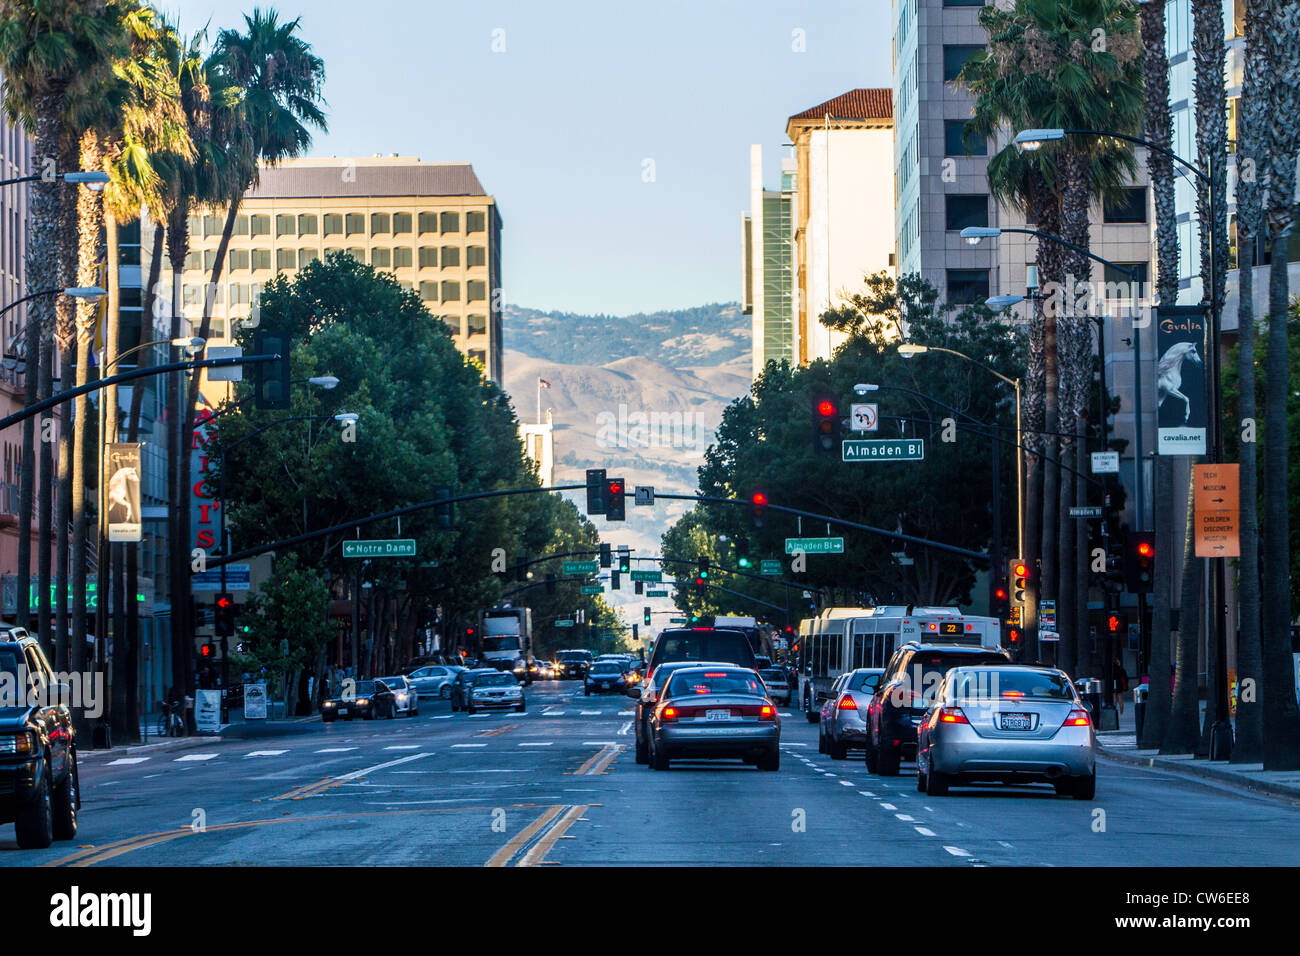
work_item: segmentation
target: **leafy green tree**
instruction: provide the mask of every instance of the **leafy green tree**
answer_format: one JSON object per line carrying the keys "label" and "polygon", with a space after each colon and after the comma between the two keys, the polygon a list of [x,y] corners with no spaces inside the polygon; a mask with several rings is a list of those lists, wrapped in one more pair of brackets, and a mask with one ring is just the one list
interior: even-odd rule
{"label": "leafy green tree", "polygon": [[336,633],[328,620],[330,594],[328,584],[319,572],[302,566],[296,554],[289,553],[277,559],[272,575],[250,599],[241,612],[242,651],[233,655],[232,663],[235,670],[265,677],[269,683],[279,681],[295,671],[313,666],[320,650]]}

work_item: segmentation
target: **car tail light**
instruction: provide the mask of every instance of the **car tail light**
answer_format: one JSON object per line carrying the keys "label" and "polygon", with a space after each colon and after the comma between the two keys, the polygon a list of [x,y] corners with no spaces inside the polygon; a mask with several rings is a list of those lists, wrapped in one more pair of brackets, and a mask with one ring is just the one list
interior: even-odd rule
{"label": "car tail light", "polygon": [[939,720],[944,723],[959,724],[970,724],[963,711],[958,707],[945,707],[940,710]]}
{"label": "car tail light", "polygon": [[661,720],[671,722],[677,720],[679,715],[677,708],[670,706],[666,706],[661,713]]}
{"label": "car tail light", "polygon": [[1001,696],[1011,698],[1022,698],[1026,695],[1023,692],[1014,690],[1008,690],[1002,692]]}
{"label": "car tail light", "polygon": [[775,708],[769,705],[763,705],[759,708],[758,715],[758,719],[761,721],[771,721],[775,720]]}
{"label": "car tail light", "polygon": [[1080,709],[1074,709],[1069,714],[1064,722],[1063,726],[1089,726],[1091,722],[1088,711]]}
{"label": "car tail light", "polygon": [[843,710],[854,710],[859,709],[855,699],[851,696],[845,695],[841,700],[838,707]]}

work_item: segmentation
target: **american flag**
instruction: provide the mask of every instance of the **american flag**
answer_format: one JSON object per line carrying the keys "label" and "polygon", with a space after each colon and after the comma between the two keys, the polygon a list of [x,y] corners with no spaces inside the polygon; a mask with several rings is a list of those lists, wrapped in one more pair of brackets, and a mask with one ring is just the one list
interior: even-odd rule
{"label": "american flag", "polygon": [[550,389],[552,386],[550,382],[544,379],[539,378],[538,382],[540,387]]}

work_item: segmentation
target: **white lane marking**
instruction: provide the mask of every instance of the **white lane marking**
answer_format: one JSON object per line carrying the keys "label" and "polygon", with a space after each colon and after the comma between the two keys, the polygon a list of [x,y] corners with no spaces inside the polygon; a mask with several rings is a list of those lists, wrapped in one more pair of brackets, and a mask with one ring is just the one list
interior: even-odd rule
{"label": "white lane marking", "polygon": [[632,727],[632,721],[628,721],[623,725],[619,728],[618,735],[627,735]]}
{"label": "white lane marking", "polygon": [[382,748],[387,751],[398,750],[415,750],[419,748],[419,745],[415,744],[405,744],[401,745],[392,745]]}
{"label": "white lane marking", "polygon": [[782,746],[790,747],[794,747],[801,748],[809,746],[806,742],[789,742]]}
{"label": "white lane marking", "polygon": [[520,747],[548,747],[553,745],[555,741],[546,741],[544,742],[522,742],[517,745]]}
{"label": "white lane marking", "polygon": [[1010,849],[1014,847],[1011,843],[1004,841],[998,841],[1000,845],[1004,847]]}
{"label": "white lane marking", "polygon": [[123,757],[108,762],[107,766],[118,765],[130,765],[142,763],[150,759],[149,757]]}
{"label": "white lane marking", "polygon": [[542,712],[541,716],[564,716],[567,712],[563,710],[549,710]]}
{"label": "white lane marking", "polygon": [[583,710],[579,712],[581,716],[591,716],[600,715],[601,711],[593,711]]}
{"label": "white lane marking", "polygon": [[957,857],[968,858],[972,856],[969,852],[959,847],[945,845],[944,849],[952,855]]}
{"label": "white lane marking", "polygon": [[248,753],[246,756],[250,757],[273,756],[278,756],[286,753],[289,751],[281,749],[282,750],[261,750]]}
{"label": "white lane marking", "polygon": [[350,781],[376,771],[403,764],[432,755],[426,752],[403,757],[349,773],[333,778],[338,781]]}
{"label": "white lane marking", "polygon": [[339,753],[351,751],[358,749],[357,747],[333,747],[329,748],[325,748],[315,751],[315,753]]}
{"label": "white lane marking", "polygon": [[583,741],[582,746],[611,746],[616,743],[613,741]]}
{"label": "white lane marking", "polygon": [[935,832],[923,826],[916,826],[915,829],[920,835],[931,837],[935,836]]}
{"label": "white lane marking", "polygon": [[626,711],[622,711],[618,713],[618,716],[635,716],[635,710],[628,710]]}
{"label": "white lane marking", "polygon": [[867,797],[874,798],[875,794],[871,792],[865,791],[858,791],[859,794]]}
{"label": "white lane marking", "polygon": [[486,748],[487,744],[483,743],[459,743],[451,745],[453,749],[474,748],[472,749]]}
{"label": "white lane marking", "polygon": [[850,781],[844,780],[840,780],[839,783],[844,786],[852,787],[855,785]]}
{"label": "white lane marking", "polygon": [[823,771],[823,774],[828,777],[838,777],[838,775],[832,772],[827,771]]}
{"label": "white lane marking", "polygon": [[898,810],[896,806],[892,804],[884,802],[881,802],[880,805],[881,808],[888,811],[893,811]]}
{"label": "white lane marking", "polygon": [[923,806],[923,809],[929,812],[934,812],[932,808],[928,806]]}
{"label": "white lane marking", "polygon": [[480,714],[474,714],[468,715],[470,719],[475,719],[486,718],[493,715],[486,713]]}
{"label": "white lane marking", "polygon": [[909,815],[900,813],[895,815],[898,820],[905,822],[915,822],[915,818]]}
{"label": "white lane marking", "polygon": [[791,717],[793,712],[785,711],[783,712],[778,712],[779,716],[784,717]]}
{"label": "white lane marking", "polygon": [[205,761],[216,758],[219,754],[190,754],[177,758],[173,762]]}
{"label": "white lane marking", "polygon": [[447,719],[452,719],[452,715],[438,715],[431,718],[436,720]]}

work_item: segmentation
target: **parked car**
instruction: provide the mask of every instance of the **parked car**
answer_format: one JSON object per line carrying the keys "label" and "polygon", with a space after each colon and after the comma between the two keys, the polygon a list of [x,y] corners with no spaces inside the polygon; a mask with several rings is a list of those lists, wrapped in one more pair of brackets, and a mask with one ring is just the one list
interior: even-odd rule
{"label": "parked car", "polygon": [[410,672],[406,677],[415,688],[419,697],[438,697],[442,699],[449,699],[451,692],[451,684],[457,674],[465,669],[457,665],[428,665]]}
{"label": "parked car", "polygon": [[406,676],[396,675],[378,679],[380,684],[392,693],[391,706],[385,708],[384,716],[394,718],[399,715],[411,717],[418,716],[418,692]]}
{"label": "parked car", "polygon": [[640,686],[640,691],[631,690],[627,692],[636,699],[636,712],[634,721],[635,735],[635,759],[637,764],[645,765],[649,764],[649,746],[651,718],[658,703],[660,691],[672,674],[681,669],[702,666],[725,668],[731,665],[725,662],[676,661],[661,665],[653,677],[648,677]]}
{"label": "parked car", "polygon": [[877,685],[884,672],[883,668],[859,668],[848,673],[828,703],[830,709],[824,708],[820,726],[824,728],[825,750],[834,760],[845,760],[849,749],[865,749],[868,738],[866,716],[868,707]]}
{"label": "parked car", "polygon": [[[451,683],[450,699],[452,712],[468,709],[470,690],[476,680],[485,675],[502,674],[494,668],[477,668],[464,670],[458,673]],[[506,675],[512,679],[513,675]]]}
{"label": "parked car", "polygon": [[943,677],[954,667],[963,666],[1008,664],[1010,659],[1006,652],[972,645],[936,644],[908,641],[895,651],[868,706],[868,738],[865,749],[865,762],[869,771],[884,776],[896,776],[903,757],[911,759],[916,751],[917,729]]}
{"label": "parked car", "polygon": [[670,675],[651,719],[650,764],[654,770],[668,771],[674,758],[698,759],[739,758],[766,771],[780,770],[780,723],[776,708],[753,669],[734,667],[697,667],[679,669]]}
{"label": "parked car", "polygon": [[469,699],[466,709],[471,716],[481,709],[494,708],[511,708],[521,713],[525,712],[526,706],[523,688],[513,675],[507,672],[494,672],[477,676],[469,688]]}
{"label": "parked car", "polygon": [[37,641],[22,627],[4,626],[0,628],[0,688],[8,688],[10,694],[18,692],[17,699],[0,700],[0,823],[13,823],[18,846],[22,849],[45,849],[54,841],[74,840],[78,826],[78,813],[81,806],[75,730],[66,700],[67,684],[54,684],[53,673]]}
{"label": "parked car", "polygon": [[768,667],[757,671],[767,689],[769,694],[775,703],[784,706],[788,706],[791,698],[791,690],[787,673],[781,669]]}
{"label": "parked car", "polygon": [[357,717],[370,720],[389,712],[395,705],[393,691],[379,681],[371,680],[356,681],[350,688],[345,684],[345,689],[338,695],[327,700],[322,704],[321,713],[323,722],[332,722],[340,718],[350,720]]}
{"label": "parked car", "polygon": [[618,661],[598,661],[593,664],[584,681],[584,694],[588,696],[594,693],[613,692],[622,692],[626,690],[627,684],[624,672]]}
{"label": "parked car", "polygon": [[947,795],[950,787],[978,781],[999,781],[1006,784],[1044,782],[1054,785],[1057,793],[1088,801],[1096,796],[1095,728],[1069,677],[1060,669],[1037,666],[956,666],[948,672],[919,728],[917,748],[917,790],[935,796]]}

